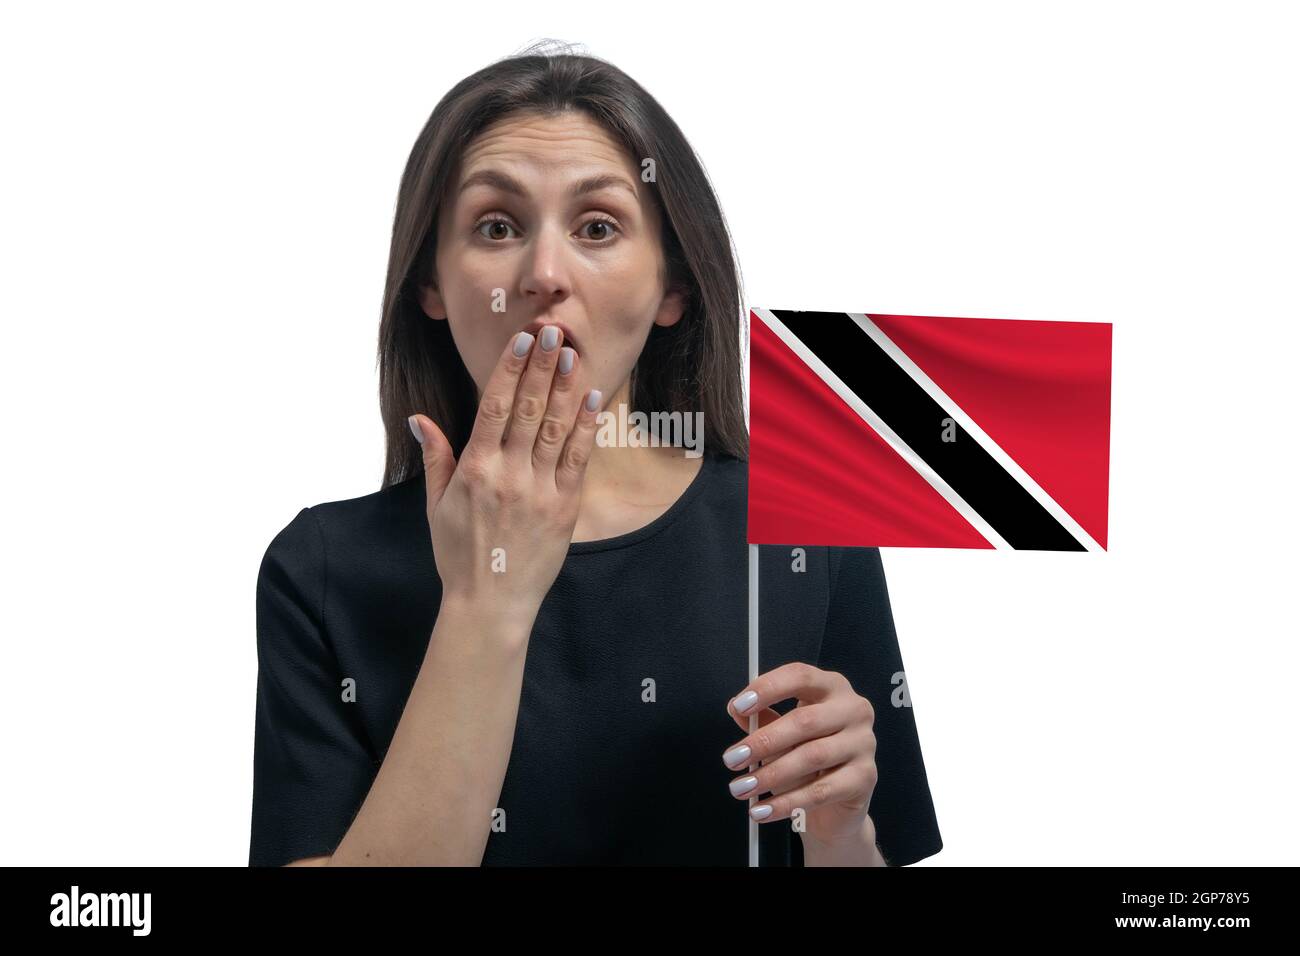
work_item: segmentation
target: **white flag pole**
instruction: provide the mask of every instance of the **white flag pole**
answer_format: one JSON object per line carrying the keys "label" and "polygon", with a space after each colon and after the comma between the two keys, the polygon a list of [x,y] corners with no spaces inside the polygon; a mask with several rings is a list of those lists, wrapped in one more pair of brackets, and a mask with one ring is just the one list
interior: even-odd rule
{"label": "white flag pole", "polygon": [[[758,633],[759,611],[758,591],[759,579],[759,556],[758,545],[748,544],[748,563],[749,569],[748,648],[749,682],[753,682],[759,675],[759,642]],[[749,835],[749,854],[748,867],[759,867],[759,843],[758,836],[759,824],[751,815],[748,819]],[[755,733],[759,727],[759,713],[762,708],[756,708],[749,718],[749,734]],[[749,798],[748,804],[751,809],[757,803],[757,794]]]}
{"label": "white flag pole", "polygon": [[[748,680],[751,684],[759,675],[759,640],[758,636],[759,606],[759,557],[758,544],[748,544],[749,595],[748,608]],[[745,333],[745,351],[744,400],[746,430],[750,428],[750,411],[752,384],[750,373],[751,354],[750,341],[750,331],[747,311],[744,327]],[[748,814],[748,867],[759,867],[759,823]],[[759,714],[762,708],[757,708],[749,719],[749,735],[755,734],[759,727]],[[749,798],[748,807],[752,810],[757,800],[757,793]]]}

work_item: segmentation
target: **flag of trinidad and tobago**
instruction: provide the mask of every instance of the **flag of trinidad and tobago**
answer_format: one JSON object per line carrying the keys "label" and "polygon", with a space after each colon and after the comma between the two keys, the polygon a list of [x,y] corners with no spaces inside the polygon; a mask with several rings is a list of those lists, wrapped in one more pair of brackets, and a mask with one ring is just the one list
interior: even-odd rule
{"label": "flag of trinidad and tobago", "polygon": [[750,313],[750,438],[748,543],[756,544],[1104,551],[1107,539],[1112,324],[754,309]]}

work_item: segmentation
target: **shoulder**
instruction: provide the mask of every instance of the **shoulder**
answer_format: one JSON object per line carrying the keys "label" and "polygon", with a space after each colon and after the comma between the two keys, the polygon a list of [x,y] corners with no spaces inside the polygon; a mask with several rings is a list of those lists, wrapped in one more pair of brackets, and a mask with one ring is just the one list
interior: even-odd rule
{"label": "shoulder", "polygon": [[707,452],[707,461],[710,466],[708,491],[725,499],[743,504],[747,495],[748,465],[746,461],[721,452]]}
{"label": "shoulder", "polygon": [[720,481],[726,481],[743,485],[747,483],[748,469],[747,461],[722,452],[707,452],[708,456],[714,465],[715,472]]}
{"label": "shoulder", "polygon": [[743,537],[747,502],[747,467],[744,461],[716,452],[706,451],[701,471],[669,512],[675,518],[689,514],[689,521],[675,523],[697,538],[722,541],[738,535]]}
{"label": "shoulder", "polygon": [[[413,516],[422,516],[424,508],[424,480],[422,473],[408,479],[362,495],[323,501],[301,507],[293,517],[276,532],[267,548],[267,556],[272,558],[289,553],[314,554],[322,561],[326,551],[342,550],[352,554],[409,532]],[[424,522],[414,522],[418,534]]]}
{"label": "shoulder", "polygon": [[[350,621],[382,622],[386,615],[409,613],[414,594],[423,602],[436,575],[425,512],[423,474],[417,477],[363,495],[323,501],[304,507],[276,534],[266,550],[258,574],[258,601],[266,636],[258,640],[270,644],[279,630],[294,631],[304,619],[313,620],[320,631],[329,633],[334,652],[344,654],[357,643],[367,640],[369,631],[356,629]],[[416,610],[423,618],[427,609],[421,604]]]}
{"label": "shoulder", "polygon": [[885,589],[884,569],[879,547],[843,546],[827,546],[827,553],[831,587],[834,591],[842,584],[844,588],[876,596]]}
{"label": "shoulder", "polygon": [[413,509],[418,513],[423,513],[425,500],[424,477],[422,472],[405,480],[362,495],[322,502],[312,505],[308,509],[320,524],[332,534],[348,539],[363,538],[368,535],[381,534],[407,518]]}

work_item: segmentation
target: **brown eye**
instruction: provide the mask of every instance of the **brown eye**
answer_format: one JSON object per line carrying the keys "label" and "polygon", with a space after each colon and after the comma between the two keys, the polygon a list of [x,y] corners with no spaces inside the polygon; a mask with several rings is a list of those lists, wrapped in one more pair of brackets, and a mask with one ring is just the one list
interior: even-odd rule
{"label": "brown eye", "polygon": [[[604,244],[615,233],[616,227],[612,221],[602,218],[590,220],[584,227],[586,238]],[[598,230],[594,234],[588,230]]]}
{"label": "brown eye", "polygon": [[[475,227],[478,232],[490,240],[499,241],[510,237],[508,234],[513,228],[509,223],[502,219],[489,219],[481,222]],[[484,227],[487,227],[488,233],[483,233]]]}

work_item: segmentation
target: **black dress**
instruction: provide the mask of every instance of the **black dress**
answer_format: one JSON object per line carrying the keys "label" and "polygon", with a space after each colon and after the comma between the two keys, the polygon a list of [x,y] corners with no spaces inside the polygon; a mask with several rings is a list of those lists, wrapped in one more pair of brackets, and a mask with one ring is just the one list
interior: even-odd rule
{"label": "black dress", "polygon": [[[506,828],[489,836],[482,865],[664,864],[746,866],[749,800],[732,797],[726,785],[739,774],[722,764],[721,753],[744,736],[725,708],[748,681],[746,464],[708,452],[694,481],[668,511],[641,529],[611,539],[574,543],[538,614],[529,642],[513,747],[499,802]],[[359,809],[387,750],[426,651],[441,599],[425,511],[424,478],[421,474],[371,494],[302,509],[271,541],[259,569],[256,612],[258,661],[250,866],[275,865],[334,851]],[[886,862],[900,866],[936,853],[942,846],[909,699],[878,549],[807,547],[802,572],[791,546],[760,546],[760,673],[795,659],[844,674],[874,709],[879,779],[869,809]],[[803,865],[801,838],[785,820],[759,825],[761,866]],[[774,706],[783,714],[796,704],[792,699]]]}

